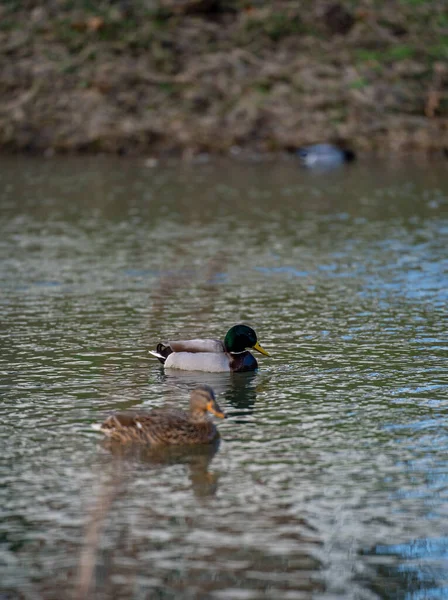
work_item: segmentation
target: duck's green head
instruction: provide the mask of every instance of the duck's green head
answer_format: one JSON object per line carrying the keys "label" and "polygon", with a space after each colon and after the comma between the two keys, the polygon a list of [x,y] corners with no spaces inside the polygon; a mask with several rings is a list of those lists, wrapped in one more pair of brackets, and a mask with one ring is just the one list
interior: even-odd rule
{"label": "duck's green head", "polygon": [[227,352],[232,353],[239,353],[244,351],[247,349],[252,349],[256,350],[265,356],[269,356],[268,352],[263,349],[257,340],[257,336],[254,330],[248,326],[239,324],[232,327],[227,333],[224,340],[224,345]]}

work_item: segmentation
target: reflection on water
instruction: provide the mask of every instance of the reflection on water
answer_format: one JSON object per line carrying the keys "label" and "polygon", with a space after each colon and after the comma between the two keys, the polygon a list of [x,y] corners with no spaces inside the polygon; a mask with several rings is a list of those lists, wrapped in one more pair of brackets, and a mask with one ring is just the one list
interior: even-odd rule
{"label": "reflection on water", "polygon": [[378,593],[384,598],[393,599],[409,598],[420,600],[427,598],[444,599],[448,597],[447,569],[448,547],[448,537],[428,539],[415,539],[407,543],[385,546],[379,545],[364,554],[368,559],[368,565],[366,581],[372,591]]}
{"label": "reflection on water", "polygon": [[[164,468],[174,465],[182,465],[186,467],[193,492],[198,497],[205,497],[216,493],[219,478],[219,474],[210,472],[209,467],[213,458],[218,451],[220,443],[219,439],[211,444],[183,447],[169,447],[151,448],[136,444],[121,444],[107,439],[102,442],[102,447],[116,459],[120,461],[119,466],[124,472],[132,467],[132,461],[139,461],[147,467],[147,477],[157,477],[157,469]],[[117,468],[117,462],[114,467]]]}
{"label": "reflection on water", "polygon": [[160,381],[166,383],[167,385],[190,390],[199,385],[204,384],[210,385],[213,389],[216,395],[218,402],[232,408],[226,410],[227,417],[233,417],[247,415],[252,412],[256,401],[257,389],[257,384],[261,385],[259,376],[254,372],[240,373],[206,373],[197,371],[191,372],[172,369],[161,370]]}
{"label": "reflection on water", "polygon": [[[92,585],[97,598],[348,599],[446,597],[447,460],[447,232],[448,182],[445,166],[364,162],[322,176],[303,171],[293,162],[267,165],[214,164],[146,169],[138,162],[97,159],[36,161],[2,159],[0,195],[0,325],[1,461],[0,590],[12,597],[56,599],[74,592],[85,541],[85,525],[106,489],[112,499],[102,515]],[[219,424],[221,447],[184,453],[127,452],[102,445],[90,426],[116,410],[170,405],[187,407],[188,391],[199,383],[211,384],[228,419]],[[260,357],[257,373],[221,374],[166,372],[146,352],[161,338],[222,337],[232,324],[249,322],[273,358]]]}

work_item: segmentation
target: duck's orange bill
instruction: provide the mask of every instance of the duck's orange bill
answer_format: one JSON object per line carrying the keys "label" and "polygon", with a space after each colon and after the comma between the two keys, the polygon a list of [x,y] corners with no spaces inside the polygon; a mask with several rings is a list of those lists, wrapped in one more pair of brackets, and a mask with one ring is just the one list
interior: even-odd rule
{"label": "duck's orange bill", "polygon": [[216,417],[224,419],[226,416],[224,412],[219,407],[216,402],[209,402],[207,406],[208,411],[216,416]]}
{"label": "duck's orange bill", "polygon": [[256,343],[252,348],[257,351],[261,353],[261,354],[269,357],[270,355],[266,350],[265,351],[257,341]]}

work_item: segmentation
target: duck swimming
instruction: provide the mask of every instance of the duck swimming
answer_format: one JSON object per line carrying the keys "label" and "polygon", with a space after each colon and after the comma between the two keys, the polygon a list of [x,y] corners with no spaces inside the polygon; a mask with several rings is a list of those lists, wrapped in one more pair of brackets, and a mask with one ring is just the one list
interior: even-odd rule
{"label": "duck swimming", "polygon": [[317,144],[303,147],[298,149],[297,153],[301,160],[303,165],[310,168],[323,168],[323,169],[336,167],[342,165],[343,163],[352,161],[355,159],[355,155],[353,151],[341,148],[327,143],[322,144]]}
{"label": "duck swimming", "polygon": [[103,432],[111,441],[123,444],[134,443],[143,443],[151,446],[209,444],[216,440],[219,436],[219,432],[208,416],[208,412],[220,418],[226,417],[216,401],[213,389],[207,385],[202,385],[192,390],[190,397],[190,406],[188,412],[180,409],[164,408],[157,408],[150,411],[128,411],[114,414],[109,417],[100,425],[92,426],[97,430]]}
{"label": "duck swimming", "polygon": [[167,368],[195,371],[218,372],[238,372],[253,371],[258,368],[257,360],[247,349],[253,349],[268,357],[268,352],[264,350],[258,342],[256,333],[252,328],[246,325],[239,324],[230,328],[223,341],[212,339],[199,339],[176,341],[169,341],[157,344],[156,352],[148,351],[154,356]]}

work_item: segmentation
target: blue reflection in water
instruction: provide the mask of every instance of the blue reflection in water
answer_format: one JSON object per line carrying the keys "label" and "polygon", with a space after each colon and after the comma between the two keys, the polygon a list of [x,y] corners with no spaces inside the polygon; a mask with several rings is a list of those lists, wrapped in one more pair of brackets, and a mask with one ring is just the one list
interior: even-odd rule
{"label": "blue reflection in water", "polygon": [[428,599],[443,599],[448,598],[448,537],[427,538],[412,540],[410,542],[391,545],[377,545],[371,550],[366,552],[366,556],[387,557],[397,560],[397,564],[379,564],[376,568],[371,587],[375,591],[381,591],[381,597],[389,599],[417,600]]}

